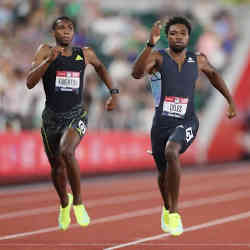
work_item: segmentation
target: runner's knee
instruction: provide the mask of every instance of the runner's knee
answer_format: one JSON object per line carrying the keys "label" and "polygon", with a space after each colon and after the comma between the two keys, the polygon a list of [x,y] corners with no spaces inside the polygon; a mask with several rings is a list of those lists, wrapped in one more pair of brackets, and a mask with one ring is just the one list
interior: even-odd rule
{"label": "runner's knee", "polygon": [[177,148],[170,145],[166,147],[165,154],[166,160],[169,162],[173,162],[178,160],[179,154]]}
{"label": "runner's knee", "polygon": [[63,147],[60,148],[60,158],[61,156],[63,160],[67,162],[69,162],[74,158],[74,154],[73,150],[68,147],[61,146]]}

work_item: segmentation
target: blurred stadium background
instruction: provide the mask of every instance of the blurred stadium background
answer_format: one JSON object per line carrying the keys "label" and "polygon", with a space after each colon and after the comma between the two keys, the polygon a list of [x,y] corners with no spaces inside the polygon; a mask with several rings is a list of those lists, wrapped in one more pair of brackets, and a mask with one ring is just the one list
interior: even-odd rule
{"label": "blurred stadium background", "polygon": [[[117,110],[109,113],[104,110],[104,103],[109,93],[91,67],[87,68],[86,87],[86,103],[89,113],[89,130],[77,152],[83,174],[93,174],[133,170],[154,169],[154,164],[151,157],[145,153],[150,147],[149,135],[153,113],[153,100],[147,79],[135,80],[130,76],[131,67],[137,55],[145,45],[150,29],[155,21],[174,15],[183,15],[189,18],[193,26],[189,49],[206,53],[210,61],[223,75],[234,96],[238,109],[238,117],[230,121],[226,119],[226,102],[203,77],[197,85],[195,103],[200,122],[200,130],[196,140],[192,146],[182,157],[183,165],[196,165],[226,162],[250,160],[250,56],[249,52],[250,36],[249,30],[250,18],[250,0],[154,0],[126,0],[0,0],[0,7],[0,156],[0,183],[7,183],[37,178],[48,178],[50,169],[43,150],[39,130],[41,123],[41,113],[44,106],[44,96],[41,83],[29,92],[25,86],[25,77],[36,49],[42,43],[54,43],[50,34],[51,25],[56,16],[67,15],[74,19],[77,29],[73,42],[77,46],[91,46],[107,67],[115,83],[121,91]],[[166,36],[162,33],[158,47],[167,46]]]}

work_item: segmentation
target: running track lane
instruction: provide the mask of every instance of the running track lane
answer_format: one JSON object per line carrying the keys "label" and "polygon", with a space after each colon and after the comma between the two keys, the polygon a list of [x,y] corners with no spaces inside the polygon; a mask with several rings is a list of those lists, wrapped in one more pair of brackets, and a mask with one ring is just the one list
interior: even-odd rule
{"label": "running track lane", "polygon": [[[5,189],[0,192],[0,197],[4,202],[4,206],[1,206],[0,215],[1,226],[0,231],[0,249],[26,250],[35,249],[65,250],[74,249],[139,249],[143,250],[152,249],[205,250],[210,249],[227,250],[250,249],[249,233],[250,229],[250,210],[249,201],[250,185],[249,181],[250,175],[249,165],[230,169],[224,167],[215,171],[204,170],[196,172],[190,171],[184,173],[181,186],[181,200],[180,207],[186,232],[181,237],[175,238],[161,232],[160,227],[160,196],[157,189],[156,178],[155,174],[138,174],[114,178],[100,178],[85,183],[83,188],[87,191],[84,195],[88,211],[92,218],[92,224],[86,228],[79,228],[73,217],[70,229],[65,232],[59,231],[56,224],[57,216],[57,198],[50,184],[39,188],[19,189],[18,191]],[[11,210],[8,206],[8,201],[11,205]]]}

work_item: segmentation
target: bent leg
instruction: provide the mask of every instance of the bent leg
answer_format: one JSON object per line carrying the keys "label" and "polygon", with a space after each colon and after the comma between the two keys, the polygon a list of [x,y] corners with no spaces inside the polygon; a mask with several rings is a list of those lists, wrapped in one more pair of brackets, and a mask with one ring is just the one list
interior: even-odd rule
{"label": "bent leg", "polygon": [[62,207],[66,207],[68,203],[68,199],[66,187],[67,183],[66,178],[65,167],[62,162],[58,156],[57,151],[59,145],[60,137],[62,137],[58,134],[51,133],[47,133],[50,132],[43,127],[41,130],[42,137],[45,150],[48,159],[51,167],[51,174],[52,182],[54,186],[59,197],[60,201]]}
{"label": "bent leg", "polygon": [[62,208],[66,207],[68,203],[67,188],[66,190],[67,182],[66,177],[65,168],[63,165],[61,160],[57,159],[55,164],[52,165],[51,176],[53,184],[55,188],[60,199],[60,201]]}
{"label": "bent leg", "polygon": [[191,120],[182,125],[177,126],[169,137],[165,150],[165,155],[168,165],[168,172],[167,176],[169,192],[171,197],[171,202],[172,202],[170,210],[172,212],[178,212],[178,201],[180,184],[181,172],[180,160],[179,159],[180,154],[184,153],[187,149],[192,143],[196,136],[198,129],[198,120]]}
{"label": "bent leg", "polygon": [[73,200],[74,205],[77,205],[82,203],[81,193],[80,174],[80,169],[77,161],[75,155],[75,151],[77,146],[79,145],[81,138],[74,128],[68,128],[63,135],[61,140],[60,143],[60,156],[65,165],[65,166],[67,173],[68,178],[74,198],[74,202]]}

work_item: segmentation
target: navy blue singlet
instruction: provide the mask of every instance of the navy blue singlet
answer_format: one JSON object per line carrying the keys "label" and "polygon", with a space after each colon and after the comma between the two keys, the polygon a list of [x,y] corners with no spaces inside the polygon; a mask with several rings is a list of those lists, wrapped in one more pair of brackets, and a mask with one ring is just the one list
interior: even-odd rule
{"label": "navy blue singlet", "polygon": [[195,84],[198,77],[198,72],[197,57],[195,53],[187,51],[185,60],[179,72],[178,65],[170,56],[165,50],[159,50],[159,52],[163,57],[163,61],[158,72],[152,75],[150,80],[152,89],[152,93],[155,100],[155,110],[154,125],[164,126],[177,126],[187,120],[197,119],[195,114],[194,105],[194,96]]}

